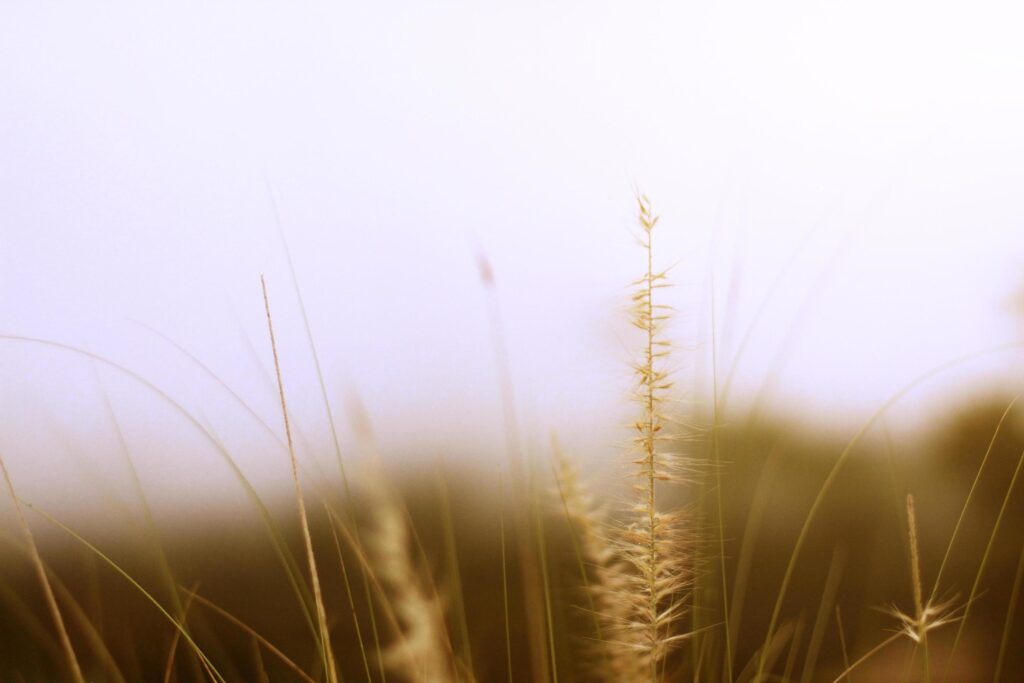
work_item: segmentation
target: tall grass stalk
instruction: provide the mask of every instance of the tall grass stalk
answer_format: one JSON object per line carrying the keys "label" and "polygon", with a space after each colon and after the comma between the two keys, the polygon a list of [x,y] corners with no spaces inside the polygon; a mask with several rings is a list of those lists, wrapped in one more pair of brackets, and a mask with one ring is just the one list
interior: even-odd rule
{"label": "tall grass stalk", "polygon": [[653,264],[653,231],[658,221],[647,198],[641,194],[637,198],[640,241],[646,257],[646,271],[644,277],[634,282],[635,291],[632,298],[633,325],[643,333],[644,347],[640,360],[633,366],[637,379],[637,398],[641,407],[641,416],[634,424],[635,467],[638,478],[633,518],[622,541],[624,555],[635,569],[629,592],[621,597],[630,605],[628,628],[637,639],[634,646],[651,683],[658,681],[660,667],[672,644],[681,638],[670,630],[681,618],[685,604],[675,599],[684,586],[684,569],[688,560],[680,514],[660,512],[658,504],[658,482],[680,482],[683,466],[677,455],[662,451],[661,443],[668,438],[663,432],[665,424],[662,408],[666,394],[673,386],[664,365],[672,344],[661,336],[664,324],[670,317],[671,307],[655,301],[655,292],[669,286],[666,273],[655,271]]}
{"label": "tall grass stalk", "polygon": [[[348,518],[357,541],[360,541],[360,528],[353,509],[353,501],[351,488],[341,449],[337,428],[321,364],[307,310],[289,245],[285,236],[283,225],[275,195],[267,184],[275,219],[303,323],[305,333],[313,361],[321,398],[330,431],[331,440],[343,488],[344,496],[343,510]],[[371,633],[376,649],[380,651],[381,645],[369,582],[364,573],[360,572],[362,587],[369,610]],[[386,672],[381,667],[380,672],[382,683],[386,682]],[[358,632],[360,627],[356,619],[355,627]],[[358,633],[359,639],[362,642],[362,634]]]}
{"label": "tall grass stalk", "polygon": [[261,274],[260,279],[281,408],[291,466],[291,470],[302,531],[311,579],[320,633],[319,644],[327,677],[329,683],[338,683],[338,676],[330,643],[330,637],[319,577],[317,569],[301,483],[299,478],[298,463],[294,448],[280,364],[274,332],[270,306],[265,279]]}
{"label": "tall grass stalk", "polygon": [[929,622],[924,602],[920,566],[920,557],[918,543],[918,535],[914,497],[909,493],[906,497],[906,506],[908,529],[908,540],[910,552],[913,595],[914,599],[916,635],[915,642],[920,644],[922,648],[924,675],[926,683],[930,683],[930,657],[927,634]]}

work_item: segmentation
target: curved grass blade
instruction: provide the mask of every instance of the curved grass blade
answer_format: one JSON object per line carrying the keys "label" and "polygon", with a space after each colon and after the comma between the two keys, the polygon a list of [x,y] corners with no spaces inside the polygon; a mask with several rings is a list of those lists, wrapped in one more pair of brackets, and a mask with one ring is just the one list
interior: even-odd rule
{"label": "curved grass blade", "polygon": [[54,622],[58,634],[59,640],[74,680],[78,683],[85,683],[84,678],[75,653],[46,571],[30,528],[24,516],[20,500],[16,493],[12,480],[2,457],[0,457],[0,469],[15,507],[19,527],[27,545],[32,565],[44,594],[45,600]]}
{"label": "curved grass blade", "polygon": [[296,595],[313,638],[319,637],[312,615],[312,597],[295,560],[269,510],[223,444],[194,416],[167,393],[138,373],[102,355],[64,343],[40,338],[15,335],[0,335],[0,340],[21,342],[46,346],[66,351],[89,358],[130,377],[169,404],[177,413],[183,417],[208,440],[229,467],[251,501],[256,507],[262,522],[270,535],[276,553],[285,571],[290,584]]}
{"label": "curved grass blade", "polygon": [[134,578],[112,559],[78,533],[52,515],[28,503],[23,503],[28,507],[42,516],[56,526],[60,528],[104,561],[134,587],[166,617],[179,632],[209,669],[218,683],[227,683],[224,679],[181,623],[174,617],[143,587]]}

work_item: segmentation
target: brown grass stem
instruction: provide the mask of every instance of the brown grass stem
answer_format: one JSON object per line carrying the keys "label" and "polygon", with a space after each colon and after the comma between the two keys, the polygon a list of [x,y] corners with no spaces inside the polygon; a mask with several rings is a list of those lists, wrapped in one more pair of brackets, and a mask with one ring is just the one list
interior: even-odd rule
{"label": "brown grass stem", "polygon": [[307,557],[320,633],[319,645],[322,651],[323,663],[329,683],[338,683],[338,676],[330,643],[330,638],[325,609],[312,543],[303,492],[299,476],[299,469],[294,447],[278,352],[277,348],[265,278],[261,274],[260,279],[281,408],[291,468],[302,533]]}
{"label": "brown grass stem", "polygon": [[28,549],[31,563],[43,592],[47,607],[51,614],[68,667],[74,680],[78,683],[85,683],[85,681],[49,579],[33,535],[23,512],[20,500],[16,492],[8,470],[2,456],[0,456],[0,467],[16,512],[17,522]]}
{"label": "brown grass stem", "polygon": [[911,562],[911,571],[915,613],[915,624],[917,631],[915,642],[921,643],[925,682],[930,683],[930,654],[928,644],[929,619],[925,609],[920,567],[920,556],[918,544],[918,534],[914,498],[912,494],[906,494],[906,507],[908,530],[908,539]]}

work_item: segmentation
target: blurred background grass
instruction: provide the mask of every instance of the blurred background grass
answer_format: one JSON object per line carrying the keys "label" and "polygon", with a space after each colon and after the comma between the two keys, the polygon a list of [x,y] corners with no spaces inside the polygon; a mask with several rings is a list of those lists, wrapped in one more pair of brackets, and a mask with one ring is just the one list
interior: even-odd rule
{"label": "blurred background grass", "polygon": [[[910,610],[912,595],[903,496],[910,491],[916,498],[924,586],[931,586],[981,458],[1010,399],[993,393],[951,402],[923,433],[893,435],[880,427],[856,448],[813,526],[783,610],[785,624],[804,618],[804,648],[835,551],[843,561],[838,595],[850,656],[868,651],[896,622],[881,610],[892,603]],[[847,442],[844,436],[794,418],[725,415],[720,429],[728,573],[735,578],[743,534],[754,533],[743,612],[736,643],[736,662],[747,662],[760,645],[791,546],[827,471]],[[467,453],[451,453],[443,462],[420,458],[389,473],[405,500],[429,569],[447,606],[453,606],[452,572],[447,563],[440,478],[446,481],[473,657],[480,681],[504,680],[505,664],[500,525],[503,514],[512,540],[512,502],[503,497],[496,469]],[[246,622],[309,671],[316,671],[317,652],[302,613],[254,511],[240,507],[159,520],[160,538],[177,580]],[[43,555],[82,612],[57,589],[77,651],[91,680],[108,680],[79,619],[88,618],[129,681],[161,680],[173,629],[144,598],[91,553],[60,534],[42,534]],[[53,631],[21,543],[6,534],[0,580],[0,676],[5,680],[59,680],[63,674]],[[991,681],[1021,545],[1024,494],[1013,495],[958,653],[951,681]],[[1017,460],[1024,447],[1024,416],[1012,410],[998,437],[938,593],[965,601]],[[587,680],[584,650],[590,628],[569,533],[549,476],[541,475],[536,483],[547,490],[544,524],[552,578],[559,668],[567,680]],[[363,680],[363,671],[332,542],[321,508],[311,507],[312,524],[340,667],[347,680]],[[258,680],[250,637],[209,609],[194,603],[188,622],[200,644],[229,680]],[[160,598],[169,601],[149,533],[104,532],[103,525],[79,529]],[[906,665],[908,639],[856,671],[856,680],[890,681]],[[844,667],[836,625],[829,622],[814,680],[829,680]],[[511,581],[512,642],[518,669],[528,654],[520,588]],[[271,506],[297,556],[302,555],[294,504],[283,492]],[[704,472],[691,494],[700,525],[708,527],[707,551],[713,553],[709,499],[712,481]],[[1004,673],[1024,668],[1024,619],[1014,624]],[[591,477],[602,500],[622,492],[605,470]],[[935,632],[931,647],[939,662],[957,628],[953,625]],[[270,681],[296,680],[295,675],[263,653]],[[193,680],[186,655],[180,653],[173,680]],[[364,523],[375,512],[357,492],[354,506]],[[719,622],[711,593],[699,621]],[[549,455],[537,452],[534,467],[545,473]],[[684,446],[697,456],[708,443],[698,440]],[[346,548],[346,563],[351,572],[359,560]],[[366,620],[365,602],[357,590],[356,601]],[[457,633],[456,615],[449,614],[453,634]]]}

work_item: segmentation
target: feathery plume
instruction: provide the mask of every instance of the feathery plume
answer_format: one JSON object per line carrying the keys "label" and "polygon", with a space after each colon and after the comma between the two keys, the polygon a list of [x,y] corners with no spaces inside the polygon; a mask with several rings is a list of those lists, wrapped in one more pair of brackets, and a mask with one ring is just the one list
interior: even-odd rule
{"label": "feathery plume", "polygon": [[444,617],[444,611],[435,591],[426,584],[424,573],[413,558],[411,547],[413,542],[402,506],[385,484],[380,474],[368,477],[373,514],[368,533],[363,536],[368,559],[396,617],[400,631],[398,640],[383,650],[381,656],[388,670],[404,680],[443,683],[465,683],[473,680],[472,675],[456,661]]}
{"label": "feathery plume", "polygon": [[957,620],[959,608],[954,607],[957,597],[938,603],[933,597],[924,603],[921,577],[915,504],[912,493],[905,496],[908,525],[908,538],[911,561],[912,583],[914,599],[914,615],[903,612],[893,605],[886,611],[900,622],[899,631],[916,643],[923,644],[927,642],[927,635],[930,631]]}
{"label": "feathery plume", "polygon": [[673,387],[666,364],[672,344],[663,337],[663,325],[671,318],[672,308],[655,300],[655,292],[670,286],[665,272],[653,268],[653,230],[658,221],[646,196],[640,194],[637,198],[641,244],[645,251],[647,263],[645,276],[633,283],[635,289],[632,299],[633,325],[642,331],[645,343],[641,358],[633,367],[637,380],[637,399],[641,406],[641,417],[635,422],[634,453],[637,479],[635,505],[616,539],[619,551],[632,570],[626,573],[627,587],[621,597],[627,611],[626,621],[619,629],[619,639],[634,651],[649,681],[659,680],[661,666],[673,645],[687,634],[673,634],[673,627],[683,616],[686,603],[684,594],[692,571],[692,559],[687,552],[693,545],[683,514],[662,512],[658,506],[659,484],[686,481],[689,467],[683,455],[667,451],[662,444],[670,438],[665,433],[666,420],[662,411],[666,395]]}

